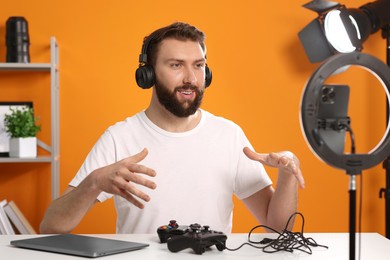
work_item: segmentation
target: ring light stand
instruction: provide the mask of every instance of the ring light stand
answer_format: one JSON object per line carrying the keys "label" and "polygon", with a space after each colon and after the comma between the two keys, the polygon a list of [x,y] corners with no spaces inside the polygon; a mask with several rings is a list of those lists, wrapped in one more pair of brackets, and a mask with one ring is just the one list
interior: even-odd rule
{"label": "ring light stand", "polygon": [[378,164],[390,155],[390,148],[389,123],[387,126],[385,134],[379,144],[371,151],[367,154],[351,154],[337,153],[329,147],[327,143],[320,139],[318,135],[318,112],[321,95],[321,89],[326,79],[336,71],[350,65],[357,65],[366,69],[377,77],[381,82],[386,93],[387,99],[389,102],[390,82],[390,68],[380,60],[370,55],[356,52],[339,54],[330,57],[321,65],[317,69],[313,74],[307,83],[303,93],[301,104],[300,119],[305,138],[313,152],[321,159],[331,166],[345,170],[350,177],[349,188],[350,199],[349,204],[350,208],[349,225],[349,229],[350,259],[355,259],[356,208],[356,175],[361,174],[362,170],[370,168]]}
{"label": "ring light stand", "polygon": [[[385,188],[381,188],[379,194],[380,198],[384,197],[385,201],[385,216],[386,222],[385,220],[386,230],[386,236],[389,240],[390,238],[390,156],[384,160],[383,165],[384,170],[385,168],[386,176],[386,183]],[[390,65],[390,23],[383,28],[382,29],[382,37],[387,39],[386,40],[386,62],[389,67]],[[389,116],[389,106],[387,106],[387,107],[386,112],[386,124],[389,124],[388,118]],[[387,105],[389,104],[389,102],[386,102]]]}

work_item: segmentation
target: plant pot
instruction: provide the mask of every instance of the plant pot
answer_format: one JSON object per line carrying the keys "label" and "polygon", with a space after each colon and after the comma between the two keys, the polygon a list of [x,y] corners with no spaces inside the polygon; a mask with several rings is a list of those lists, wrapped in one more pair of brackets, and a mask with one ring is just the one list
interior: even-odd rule
{"label": "plant pot", "polygon": [[9,141],[9,155],[10,157],[29,158],[35,158],[37,155],[37,141],[36,137],[30,137],[26,138],[11,138]]}

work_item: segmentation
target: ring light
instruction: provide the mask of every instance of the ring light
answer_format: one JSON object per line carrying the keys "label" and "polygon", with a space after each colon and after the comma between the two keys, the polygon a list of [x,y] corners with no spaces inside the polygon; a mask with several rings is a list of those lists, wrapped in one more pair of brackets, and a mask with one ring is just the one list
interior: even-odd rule
{"label": "ring light", "polygon": [[362,67],[375,75],[382,84],[386,93],[387,99],[389,102],[390,82],[390,68],[380,60],[370,55],[356,52],[351,53],[337,54],[327,59],[312,75],[305,86],[301,102],[300,119],[301,127],[304,133],[305,138],[313,152],[321,159],[330,165],[345,170],[352,175],[360,173],[362,170],[370,168],[382,162],[390,153],[390,143],[389,130],[390,126],[388,124],[385,134],[380,142],[367,154],[340,154],[331,149],[327,143],[319,139],[318,132],[318,111],[321,94],[321,89],[324,84],[325,80],[335,72],[350,65],[357,65]]}

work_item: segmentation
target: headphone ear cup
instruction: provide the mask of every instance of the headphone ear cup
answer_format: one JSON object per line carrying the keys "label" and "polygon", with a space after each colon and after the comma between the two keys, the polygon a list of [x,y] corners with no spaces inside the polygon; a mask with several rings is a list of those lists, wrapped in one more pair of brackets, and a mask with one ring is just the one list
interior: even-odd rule
{"label": "headphone ear cup", "polygon": [[205,88],[209,87],[212,81],[212,72],[208,66],[206,64],[205,71]]}
{"label": "headphone ear cup", "polygon": [[140,66],[136,71],[135,75],[138,86],[142,88],[143,89],[147,89],[152,87],[155,83],[155,75],[153,67],[149,65],[143,65],[145,66]]}

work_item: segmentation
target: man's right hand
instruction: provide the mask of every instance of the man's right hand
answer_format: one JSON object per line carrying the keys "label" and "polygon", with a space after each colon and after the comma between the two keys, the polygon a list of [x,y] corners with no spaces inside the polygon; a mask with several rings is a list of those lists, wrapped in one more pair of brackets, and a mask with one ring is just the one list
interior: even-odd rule
{"label": "man's right hand", "polygon": [[95,187],[102,191],[112,194],[121,196],[139,208],[144,208],[144,204],[140,202],[137,198],[141,199],[147,203],[150,199],[149,195],[146,194],[138,189],[135,184],[142,185],[151,189],[156,189],[156,184],[143,176],[146,175],[152,177],[156,176],[156,172],[152,169],[137,163],[144,159],[148,155],[148,150],[145,148],[139,153],[121,160],[116,163],[98,169],[93,172],[95,176]]}
{"label": "man's right hand", "polygon": [[97,201],[97,197],[102,191],[121,196],[139,208],[143,208],[145,206],[138,200],[149,201],[150,197],[135,186],[142,185],[151,189],[156,189],[156,184],[146,178],[147,176],[154,177],[156,174],[154,170],[146,167],[138,163],[144,159],[148,153],[147,149],[143,149],[141,152],[110,165],[97,169],[90,174],[76,187],[69,186],[64,192],[62,196],[54,200],[46,211],[40,226],[41,233],[69,233],[77,226],[88,211]]}

